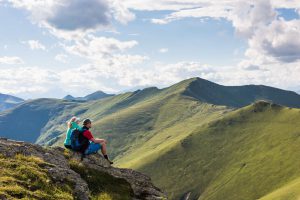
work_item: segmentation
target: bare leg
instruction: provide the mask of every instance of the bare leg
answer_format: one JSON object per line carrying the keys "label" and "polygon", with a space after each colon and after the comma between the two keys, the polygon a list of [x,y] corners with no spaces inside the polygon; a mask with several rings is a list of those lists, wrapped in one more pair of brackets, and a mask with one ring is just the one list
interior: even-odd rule
{"label": "bare leg", "polygon": [[103,155],[107,155],[107,152],[106,143],[102,142],[104,143],[101,143],[101,147],[102,145],[101,150],[101,151]]}
{"label": "bare leg", "polygon": [[109,163],[112,164],[114,163],[108,158],[107,153],[106,146],[106,142],[102,142],[101,144],[102,148],[101,146],[101,151],[105,159],[108,160]]}

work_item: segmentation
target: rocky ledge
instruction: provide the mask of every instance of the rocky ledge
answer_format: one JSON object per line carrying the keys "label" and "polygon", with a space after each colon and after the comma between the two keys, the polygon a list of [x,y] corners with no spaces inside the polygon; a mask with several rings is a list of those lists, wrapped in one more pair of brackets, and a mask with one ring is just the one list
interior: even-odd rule
{"label": "rocky ledge", "polygon": [[[91,185],[87,179],[85,179],[83,174],[72,165],[72,163],[76,163],[84,169],[88,169],[106,176],[112,177],[112,179],[121,180],[130,187],[130,199],[141,199],[150,200],[167,199],[165,194],[158,188],[153,185],[149,177],[136,171],[128,169],[113,168],[100,154],[90,155],[86,157],[81,161],[79,154],[67,151],[64,149],[59,147],[51,148],[45,148],[38,145],[22,142],[9,140],[4,138],[0,138],[0,155],[5,159],[13,158],[18,155],[29,157],[36,157],[41,159],[47,164],[43,166],[51,180],[54,184],[63,185],[66,183],[72,184],[72,196],[74,199],[85,200],[91,199],[92,193],[90,186],[95,187],[95,185]],[[0,195],[0,199],[6,199],[4,195]],[[122,194],[119,193],[120,199],[122,199]],[[96,188],[97,192],[102,189]],[[118,187],[117,183],[115,187]]]}

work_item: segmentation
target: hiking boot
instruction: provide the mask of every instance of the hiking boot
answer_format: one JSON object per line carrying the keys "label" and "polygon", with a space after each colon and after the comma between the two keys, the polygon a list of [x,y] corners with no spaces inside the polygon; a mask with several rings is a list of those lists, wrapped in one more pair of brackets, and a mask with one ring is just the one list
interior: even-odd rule
{"label": "hiking boot", "polygon": [[104,158],[112,165],[113,163],[106,154],[105,156],[104,154]]}
{"label": "hiking boot", "polygon": [[111,166],[113,163],[114,162],[108,159],[107,160],[110,164]]}

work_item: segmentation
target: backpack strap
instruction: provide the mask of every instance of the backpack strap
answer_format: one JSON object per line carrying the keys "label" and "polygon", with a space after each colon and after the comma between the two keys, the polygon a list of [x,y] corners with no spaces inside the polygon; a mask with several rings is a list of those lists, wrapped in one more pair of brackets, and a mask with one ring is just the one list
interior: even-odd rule
{"label": "backpack strap", "polygon": [[[85,156],[85,151],[86,151],[89,145],[89,142],[87,138],[86,141],[87,139],[87,144],[84,144],[84,147],[81,151],[81,161],[83,161],[83,159],[84,159],[86,155]],[[82,137],[84,137],[83,133],[87,130],[90,130],[86,127],[82,127],[82,132],[81,130],[82,134]]]}

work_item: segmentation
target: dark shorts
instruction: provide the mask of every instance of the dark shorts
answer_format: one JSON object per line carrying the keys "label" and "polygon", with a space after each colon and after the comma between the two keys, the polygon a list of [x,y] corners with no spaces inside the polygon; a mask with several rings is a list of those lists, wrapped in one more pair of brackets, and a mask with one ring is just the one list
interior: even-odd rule
{"label": "dark shorts", "polygon": [[97,153],[101,148],[101,144],[90,142],[92,143],[90,143],[88,148],[85,152],[86,155],[91,154]]}
{"label": "dark shorts", "polygon": [[65,148],[70,149],[72,149],[71,145],[65,145],[64,144]]}

